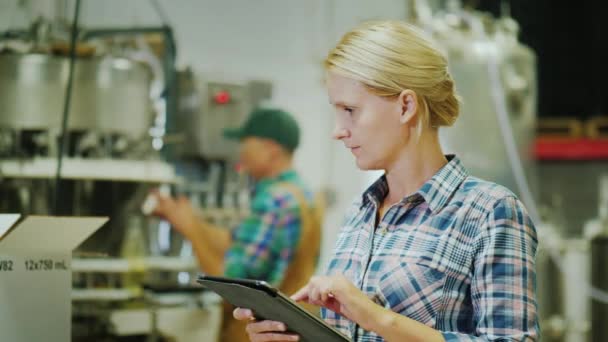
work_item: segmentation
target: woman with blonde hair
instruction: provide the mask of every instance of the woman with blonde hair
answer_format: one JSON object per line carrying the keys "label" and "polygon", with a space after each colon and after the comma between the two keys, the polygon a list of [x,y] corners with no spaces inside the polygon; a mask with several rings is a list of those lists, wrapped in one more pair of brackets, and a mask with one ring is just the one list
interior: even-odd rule
{"label": "woman with blonde hair", "polygon": [[[329,54],[325,62],[329,98],[336,111],[335,138],[341,140],[355,157],[357,166],[364,170],[384,170],[385,174],[358,198],[347,215],[325,275],[312,278],[308,284],[293,296],[295,300],[319,305],[324,320],[355,341],[537,341],[539,337],[535,284],[536,231],[523,205],[512,192],[501,186],[470,176],[456,156],[443,154],[439,141],[438,127],[453,125],[459,113],[459,104],[445,58],[425,35],[409,24],[393,21],[382,21],[364,24],[347,33]],[[250,320],[247,330],[251,341],[297,341],[300,336],[284,333],[288,328],[282,322],[256,321],[249,309],[238,309],[233,313],[237,319]]]}

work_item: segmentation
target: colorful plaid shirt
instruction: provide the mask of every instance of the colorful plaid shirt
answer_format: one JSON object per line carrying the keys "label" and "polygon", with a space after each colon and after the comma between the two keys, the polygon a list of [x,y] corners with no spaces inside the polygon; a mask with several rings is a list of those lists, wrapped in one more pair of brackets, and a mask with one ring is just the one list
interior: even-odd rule
{"label": "colorful plaid shirt", "polygon": [[225,256],[224,274],[229,277],[255,279],[264,280],[276,286],[280,284],[297,246],[301,229],[301,218],[300,208],[297,200],[289,188],[279,185],[283,183],[290,183],[295,185],[304,192],[305,196],[310,199],[310,194],[295,171],[288,171],[275,178],[262,180],[254,186],[250,207],[250,215],[243,220],[232,232],[232,244]]}
{"label": "colorful plaid shirt", "polygon": [[[353,206],[338,239],[327,271],[328,275],[343,274],[378,304],[442,332],[446,341],[538,341],[539,330],[535,289],[535,258],[537,246],[536,231],[522,203],[508,190],[501,186],[469,176],[457,157],[448,156],[449,162],[415,193],[402,199],[399,203],[389,208],[376,228],[375,223],[378,208],[389,190],[384,176],[374,183]],[[362,329],[354,323],[324,308],[321,313],[325,320],[355,341],[384,341],[376,334]]]}

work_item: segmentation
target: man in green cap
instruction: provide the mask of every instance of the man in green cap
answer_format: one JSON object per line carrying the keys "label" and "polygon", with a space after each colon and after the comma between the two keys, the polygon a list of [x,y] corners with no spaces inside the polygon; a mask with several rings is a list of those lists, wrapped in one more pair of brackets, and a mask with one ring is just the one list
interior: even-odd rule
{"label": "man in green cap", "polygon": [[[314,270],[314,258],[318,255],[320,234],[317,217],[308,209],[312,207],[311,194],[293,168],[293,155],[299,143],[299,128],[295,120],[287,112],[276,109],[258,109],[252,112],[242,127],[224,131],[226,138],[240,140],[240,160],[243,168],[255,181],[250,204],[250,214],[232,231],[201,220],[186,198],[173,198],[157,195],[158,204],[153,213],[168,220],[174,228],[191,241],[202,271],[210,275],[221,275],[231,277],[265,280],[287,292],[292,292],[305,284],[308,278]],[[286,275],[292,267],[298,268],[300,272],[289,272],[291,279],[286,279]]]}
{"label": "man in green cap", "polygon": [[[299,128],[295,120],[287,112],[276,109],[259,109],[252,112],[242,127],[225,130],[224,135],[228,138],[240,141],[240,161],[243,168],[255,181],[250,204],[250,213],[238,226],[232,229],[216,226],[199,218],[189,201],[184,196],[176,199],[156,193],[157,205],[153,213],[169,221],[173,227],[191,242],[202,271],[210,275],[221,275],[229,277],[263,280],[277,287],[285,293],[292,294],[304,286],[315,271],[321,237],[319,208],[313,207],[311,193],[293,168],[293,155],[299,143]],[[245,330],[245,324],[231,317],[233,308],[226,304],[220,341],[241,342],[249,340]]]}

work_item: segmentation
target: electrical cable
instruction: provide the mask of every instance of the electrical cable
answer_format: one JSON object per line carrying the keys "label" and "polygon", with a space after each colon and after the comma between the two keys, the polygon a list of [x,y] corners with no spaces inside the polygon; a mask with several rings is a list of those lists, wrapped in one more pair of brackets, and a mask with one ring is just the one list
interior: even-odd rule
{"label": "electrical cable", "polygon": [[55,180],[55,190],[53,200],[53,211],[54,215],[59,215],[59,204],[61,201],[61,193],[62,189],[61,182],[61,173],[63,165],[63,159],[67,146],[68,140],[66,135],[72,94],[74,71],[76,59],[76,42],[78,34],[78,22],[80,14],[80,10],[81,0],[76,0],[75,3],[74,15],[72,23],[70,46],[69,66],[68,77],[66,88],[66,92],[64,101],[63,112],[59,137],[59,146],[57,154],[57,164]]}

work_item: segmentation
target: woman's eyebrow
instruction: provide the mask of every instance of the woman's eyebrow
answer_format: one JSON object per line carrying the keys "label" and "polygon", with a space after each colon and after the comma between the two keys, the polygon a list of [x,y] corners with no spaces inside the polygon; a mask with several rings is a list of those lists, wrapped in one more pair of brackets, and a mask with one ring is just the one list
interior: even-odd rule
{"label": "woman's eyebrow", "polygon": [[333,103],[330,101],[329,103],[335,106],[348,107],[355,107],[351,104],[349,104],[343,101],[337,101]]}

